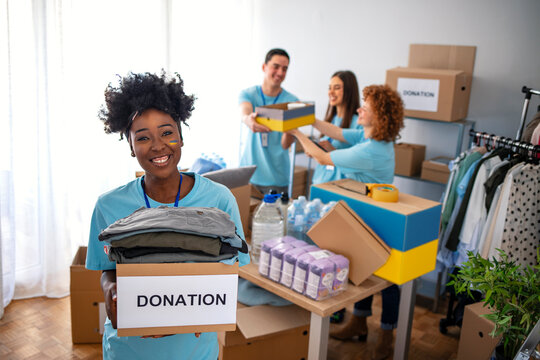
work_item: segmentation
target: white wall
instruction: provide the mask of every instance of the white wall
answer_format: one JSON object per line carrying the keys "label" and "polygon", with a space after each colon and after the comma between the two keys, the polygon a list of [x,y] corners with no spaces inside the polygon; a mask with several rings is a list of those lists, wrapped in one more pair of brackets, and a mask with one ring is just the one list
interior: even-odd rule
{"label": "white wall", "polygon": [[[468,118],[476,121],[476,128],[501,135],[515,137],[524,99],[521,89],[523,85],[540,89],[540,0],[518,0],[514,1],[494,0],[389,0],[383,1],[349,0],[326,1],[322,0],[270,1],[257,1],[254,7],[253,51],[262,57],[268,48],[279,45],[289,51],[292,59],[289,74],[284,86],[302,98],[316,101],[318,115],[322,116],[327,104],[326,90],[330,76],[335,70],[350,69],[356,73],[361,87],[374,83],[384,83],[386,69],[398,66],[407,66],[409,43],[422,43],[466,45],[477,46],[476,58]],[[539,103],[538,97],[530,103],[535,110]]]}
{"label": "white wall", "polygon": [[[322,118],[327,106],[327,87],[331,74],[337,70],[349,69],[355,72],[361,88],[372,83],[384,83],[386,69],[398,66],[407,66],[410,43],[474,45],[477,49],[468,119],[475,121],[477,130],[515,138],[520,120],[524,97],[521,91],[523,84],[540,90],[540,0],[505,1],[501,0],[389,0],[383,1],[361,0],[339,0],[333,1],[315,0],[275,1],[254,1],[253,9],[252,53],[257,55],[255,66],[258,70],[265,52],[272,47],[283,47],[291,54],[291,63],[284,87],[304,100],[315,100],[317,117]],[[403,140],[421,136],[415,133],[426,130],[427,156],[455,155],[455,130],[428,123],[414,124],[407,122]],[[530,102],[528,120],[536,111],[540,100],[537,96]],[[435,186],[435,193],[442,190]],[[246,68],[255,67],[246,63]],[[431,185],[421,184],[424,188]]]}

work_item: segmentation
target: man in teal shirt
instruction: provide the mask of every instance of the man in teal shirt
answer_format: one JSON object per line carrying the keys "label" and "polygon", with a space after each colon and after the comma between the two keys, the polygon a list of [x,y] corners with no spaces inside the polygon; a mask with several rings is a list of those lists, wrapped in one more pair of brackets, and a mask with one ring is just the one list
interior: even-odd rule
{"label": "man in teal shirt", "polygon": [[290,59],[286,51],[281,49],[271,49],[267,54],[262,68],[264,76],[262,85],[253,86],[242,91],[239,97],[239,103],[243,123],[249,128],[247,138],[240,161],[240,166],[256,165],[257,168],[251,179],[251,183],[257,187],[261,192],[265,193],[270,189],[274,189],[280,192],[287,192],[289,181],[290,163],[288,149],[294,140],[293,136],[287,133],[275,132],[255,121],[257,115],[254,111],[256,107],[281,103],[298,101],[298,98],[281,87],[282,83],[285,79]]}

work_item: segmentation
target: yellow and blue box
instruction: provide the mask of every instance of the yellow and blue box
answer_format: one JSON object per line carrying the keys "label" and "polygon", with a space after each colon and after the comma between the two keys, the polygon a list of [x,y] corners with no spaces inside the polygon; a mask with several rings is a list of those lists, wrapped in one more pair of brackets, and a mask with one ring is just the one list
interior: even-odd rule
{"label": "yellow and blue box", "polygon": [[271,105],[256,107],[255,111],[258,115],[256,121],[261,124],[266,126],[272,130],[283,132],[314,123],[315,119],[315,106],[311,104],[303,104],[306,106],[296,107],[289,109],[289,104],[299,104],[297,103],[281,103]]}
{"label": "yellow and blue box", "polygon": [[347,204],[391,249],[390,256],[385,264],[373,273],[379,277],[400,285],[414,279],[431,271],[435,268],[438,245],[438,235],[441,212],[441,204],[436,202],[407,194],[399,193],[399,202],[386,202],[376,201],[365,195],[360,194],[357,189],[361,183],[350,179],[344,179],[310,186],[310,199],[319,198],[323,202],[344,200]]}

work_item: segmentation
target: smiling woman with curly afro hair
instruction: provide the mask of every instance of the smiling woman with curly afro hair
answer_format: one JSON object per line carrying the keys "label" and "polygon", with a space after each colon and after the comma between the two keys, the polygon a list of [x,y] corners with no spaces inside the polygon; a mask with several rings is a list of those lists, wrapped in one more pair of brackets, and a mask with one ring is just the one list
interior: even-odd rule
{"label": "smiling woman with curly afro hair", "polygon": [[[185,94],[181,76],[168,76],[163,72],[159,74],[144,73],[140,74],[131,73],[120,79],[118,86],[109,85],[105,92],[105,103],[98,117],[105,123],[105,133],[119,133],[127,138],[133,156],[139,163],[145,174],[99,196],[92,215],[87,252],[86,265],[88,269],[102,271],[101,282],[107,315],[102,341],[104,359],[152,359],[165,360],[172,359],[187,360],[191,359],[216,360],[219,354],[219,347],[216,332],[169,334],[156,333],[143,336],[117,336],[117,316],[127,311],[123,303],[117,303],[117,284],[116,263],[150,263],[170,260],[174,253],[195,261],[203,254],[211,262],[222,262],[232,265],[237,262],[242,266],[248,264],[250,260],[237,204],[235,198],[228,188],[196,173],[179,171],[178,166],[182,156],[183,144],[180,126],[189,118],[193,110],[194,97]],[[202,221],[206,214],[218,210],[226,214],[229,223],[224,224],[236,230],[235,244],[225,253],[205,252],[212,244],[205,245],[204,251],[185,251],[179,254],[182,237],[168,237],[168,242],[177,241],[175,251],[162,251],[154,247],[155,242],[166,237],[162,232],[157,238],[137,240],[148,250],[135,259],[125,254],[122,248],[112,246],[106,255],[100,235],[103,230],[137,212],[136,219],[144,212],[157,224],[165,229],[170,229],[172,223],[181,227],[191,220],[174,211],[165,213],[156,210],[165,207],[176,207],[206,209],[198,212],[202,217],[190,221]],[[144,223],[137,222],[137,226],[145,228],[148,222]],[[231,285],[231,291],[237,291],[237,286]]]}
{"label": "smiling woman with curly afro hair", "polygon": [[181,121],[184,125],[194,109],[195,96],[185,94],[181,77],[177,74],[173,77],[168,77],[164,71],[159,75],[148,73],[129,73],[127,77],[120,78],[118,86],[109,84],[105,92],[105,104],[99,112],[99,118],[105,123],[105,133],[119,133],[128,137],[131,124],[134,117],[149,109],[155,109],[169,114],[178,125],[179,130]]}

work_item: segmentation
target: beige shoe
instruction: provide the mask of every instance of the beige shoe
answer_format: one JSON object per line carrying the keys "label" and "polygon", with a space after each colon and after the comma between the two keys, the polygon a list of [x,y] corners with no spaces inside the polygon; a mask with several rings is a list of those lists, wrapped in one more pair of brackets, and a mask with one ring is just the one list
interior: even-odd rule
{"label": "beige shoe", "polygon": [[346,324],[335,330],[330,332],[330,336],[337,339],[342,340],[351,340],[357,337],[359,341],[366,341],[368,331],[366,317],[354,316],[354,314]]}
{"label": "beige shoe", "polygon": [[384,330],[380,329],[379,334],[374,351],[372,357],[373,360],[381,360],[386,359],[392,354],[393,346],[393,330]]}

